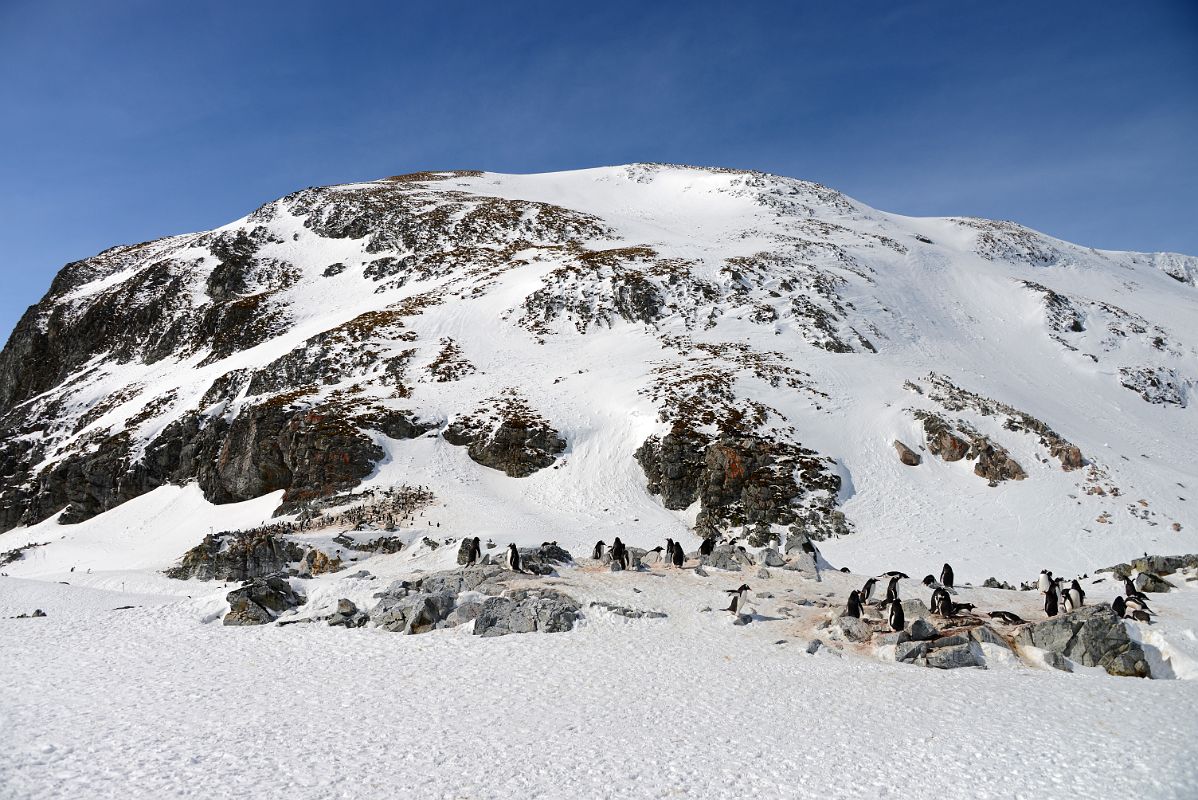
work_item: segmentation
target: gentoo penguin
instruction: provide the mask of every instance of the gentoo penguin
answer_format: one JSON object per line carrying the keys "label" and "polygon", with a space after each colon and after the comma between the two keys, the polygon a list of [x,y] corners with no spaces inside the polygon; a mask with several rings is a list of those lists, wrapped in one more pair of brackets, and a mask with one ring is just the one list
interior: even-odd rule
{"label": "gentoo penguin", "polygon": [[1083,607],[1085,594],[1081,587],[1079,581],[1075,579],[1072,582],[1068,593],[1070,597],[1074,609]]}
{"label": "gentoo penguin", "polygon": [[871,577],[866,582],[860,592],[862,604],[867,604],[872,597],[874,587],[877,581],[876,578]]}
{"label": "gentoo penguin", "polygon": [[859,590],[853,590],[850,594],[847,603],[845,615],[851,617],[860,618],[862,610]]}
{"label": "gentoo penguin", "polygon": [[896,632],[904,630],[905,624],[905,617],[901,602],[897,599],[890,601],[890,610],[888,620],[891,630]]}
{"label": "gentoo penguin", "polygon": [[662,557],[664,565],[668,567],[672,565],[675,543],[672,538],[667,538],[667,543]]}
{"label": "gentoo penguin", "polygon": [[905,579],[909,579],[908,575],[899,571],[891,570],[893,571],[888,571],[882,574],[883,577],[898,578]]}
{"label": "gentoo penguin", "polygon": [[668,561],[668,557],[664,553],[662,546],[656,546],[648,551],[641,558],[642,563],[647,564],[652,564],[664,561]]}
{"label": "gentoo penguin", "polygon": [[971,603],[950,603],[952,611],[951,616],[956,616],[964,612],[973,612],[977,607]]}
{"label": "gentoo penguin", "polygon": [[1123,618],[1126,612],[1127,604],[1122,596],[1117,596],[1112,603],[1112,610],[1119,618]]}
{"label": "gentoo penguin", "polygon": [[685,552],[680,542],[674,542],[671,562],[674,567],[680,568],[683,566],[685,559]]}
{"label": "gentoo penguin", "polygon": [[627,570],[629,565],[629,560],[626,548],[617,535],[614,539],[610,549],[610,554],[613,562],[618,563],[623,569]]}
{"label": "gentoo penguin", "polygon": [[1069,613],[1073,611],[1077,608],[1074,604],[1072,596],[1070,592],[1065,592],[1061,594],[1061,599],[1060,603],[1063,613]]}
{"label": "gentoo penguin", "polygon": [[940,586],[933,592],[931,600],[931,611],[941,616],[952,616],[952,601],[946,589]]}
{"label": "gentoo penguin", "polygon": [[725,610],[731,612],[734,616],[738,615],[739,599],[739,595],[733,594],[730,600],[730,606]]}
{"label": "gentoo penguin", "polygon": [[988,616],[994,619],[998,619],[1007,624],[1026,624],[1026,621],[1014,613],[1006,611],[994,611],[989,612]]}
{"label": "gentoo penguin", "polygon": [[1151,624],[1151,613],[1141,609],[1135,609],[1128,612],[1127,616],[1136,621]]}
{"label": "gentoo penguin", "polygon": [[893,601],[898,599],[898,583],[900,579],[900,575],[895,575],[891,577],[888,585],[885,598],[887,602]]}
{"label": "gentoo penguin", "polygon": [[944,587],[952,588],[954,584],[954,575],[953,570],[950,564],[946,563],[943,566],[940,576],[940,582]]}
{"label": "gentoo penguin", "polygon": [[716,540],[714,536],[708,536],[702,541],[699,551],[701,556],[709,556],[714,550],[716,544]]}
{"label": "gentoo penguin", "polygon": [[1052,573],[1046,570],[1041,570],[1037,585],[1040,593],[1046,593],[1052,585]]}
{"label": "gentoo penguin", "polygon": [[936,579],[933,575],[929,574],[923,579],[922,584],[926,587],[935,589],[940,585]]}
{"label": "gentoo penguin", "polygon": [[1129,577],[1124,577],[1124,590],[1126,595],[1131,596],[1138,593],[1138,591],[1133,580]]}
{"label": "gentoo penguin", "polygon": [[515,543],[510,543],[508,548],[507,557],[507,567],[510,571],[517,572],[522,572],[519,553]]}
{"label": "gentoo penguin", "polygon": [[736,589],[730,590],[725,590],[725,593],[736,595],[738,602],[738,607],[743,608],[748,598],[750,588],[747,584],[743,584]]}
{"label": "gentoo penguin", "polygon": [[1151,611],[1143,595],[1138,594],[1134,596],[1130,596],[1126,598],[1126,605],[1129,607],[1137,608],[1148,611]]}
{"label": "gentoo penguin", "polygon": [[603,540],[599,540],[595,545],[592,552],[592,558],[595,560],[601,560],[605,551],[606,545]]}
{"label": "gentoo penguin", "polygon": [[1044,611],[1048,617],[1055,617],[1058,613],[1058,599],[1056,587],[1052,586],[1045,594]]}
{"label": "gentoo penguin", "polygon": [[474,566],[477,562],[481,554],[480,541],[479,537],[474,537],[469,543],[467,554],[467,559],[466,566]]}

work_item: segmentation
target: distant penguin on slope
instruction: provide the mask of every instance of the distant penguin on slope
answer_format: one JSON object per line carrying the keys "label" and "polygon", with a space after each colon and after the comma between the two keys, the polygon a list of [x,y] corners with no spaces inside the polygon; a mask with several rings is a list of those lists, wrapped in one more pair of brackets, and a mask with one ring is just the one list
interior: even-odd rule
{"label": "distant penguin on slope", "polygon": [[909,579],[908,575],[902,572],[894,570],[886,572],[882,574],[883,577],[898,578],[905,579]]}
{"label": "distant penguin on slope", "polygon": [[954,585],[954,575],[953,570],[950,564],[946,563],[943,566],[940,576],[940,583],[945,587],[952,588]]}
{"label": "distant penguin on slope", "polygon": [[929,574],[923,579],[922,584],[926,587],[935,589],[941,585],[939,583],[933,575]]}
{"label": "distant penguin on slope", "polygon": [[850,617],[859,618],[861,617],[862,610],[859,590],[853,590],[850,594],[848,600],[845,614]]}
{"label": "distant penguin on slope", "polygon": [[874,588],[877,582],[876,578],[871,577],[866,582],[860,591],[861,597],[861,602],[864,604],[868,603],[872,597]]}
{"label": "distant penguin on slope", "polygon": [[896,599],[890,602],[890,608],[888,620],[891,630],[896,632],[904,630],[905,625],[905,617],[901,601]]}
{"label": "distant penguin on slope", "polygon": [[603,540],[599,540],[595,545],[592,552],[592,559],[597,560],[602,559],[606,548],[606,544]]}
{"label": "distant penguin on slope", "polygon": [[1048,617],[1055,617],[1058,613],[1058,599],[1056,587],[1052,586],[1045,594],[1044,611]]}
{"label": "distant penguin on slope", "polygon": [[508,548],[507,557],[507,568],[514,572],[522,572],[521,566],[520,555],[516,546],[514,543],[510,543]]}

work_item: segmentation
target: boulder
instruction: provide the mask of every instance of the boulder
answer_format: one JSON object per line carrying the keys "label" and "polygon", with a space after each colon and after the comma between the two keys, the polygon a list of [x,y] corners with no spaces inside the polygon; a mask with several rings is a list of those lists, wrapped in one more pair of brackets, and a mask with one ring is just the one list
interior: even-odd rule
{"label": "boulder", "polygon": [[858,618],[846,616],[836,618],[833,627],[845,640],[853,642],[863,642],[869,640],[872,634],[870,626]]}
{"label": "boulder", "polygon": [[[520,548],[521,569],[529,573],[539,575],[555,575],[557,567],[574,563],[573,558],[569,552],[558,546],[556,542],[548,542],[536,548]],[[634,568],[639,565],[639,558],[631,558],[632,550],[630,549],[630,563]]]}
{"label": "boulder", "polygon": [[931,611],[923,601],[919,599],[908,599],[901,601],[905,619],[910,620],[918,619],[927,620],[931,620]]}
{"label": "boulder", "polygon": [[893,445],[898,455],[899,461],[905,465],[914,467],[919,466],[922,462],[922,457],[901,441],[895,440]]}
{"label": "boulder", "polygon": [[909,662],[913,661],[917,658],[926,654],[928,647],[927,642],[921,641],[905,641],[897,644],[895,650],[895,661],[900,662]]}
{"label": "boulder", "polygon": [[772,567],[777,568],[782,567],[787,563],[782,556],[776,549],[771,547],[763,550],[759,555],[760,563],[767,567]]}
{"label": "boulder", "polygon": [[971,641],[971,637],[966,633],[959,633],[941,637],[931,641],[930,648],[938,648],[963,645],[961,644],[967,644]]}
{"label": "boulder", "polygon": [[1072,612],[1020,627],[1014,636],[1017,645],[1034,647],[1063,656],[1084,666],[1102,667],[1112,674],[1148,677],[1149,671],[1146,657],[1139,644],[1131,640],[1123,623],[1106,603],[1087,606]]}
{"label": "boulder", "polygon": [[906,631],[911,640],[920,641],[929,641],[939,638],[939,631],[926,619],[917,617],[907,624]]}
{"label": "boulder", "polygon": [[658,611],[651,611],[626,607],[600,601],[594,601],[589,604],[590,607],[600,608],[617,615],[632,619],[640,619],[644,618],[649,619],[666,618],[668,614]]}
{"label": "boulder", "polygon": [[770,578],[770,573],[766,567],[760,567],[756,574],[756,578],[764,580]]}
{"label": "boulder", "polygon": [[818,639],[813,639],[806,644],[805,651],[806,653],[814,655],[823,645],[822,641]]}
{"label": "boulder", "polygon": [[971,638],[980,644],[991,644],[1010,650],[1010,646],[1004,638],[993,629],[987,625],[982,625],[971,629],[970,634]]}
{"label": "boulder", "polygon": [[729,544],[725,544],[715,547],[711,554],[701,560],[702,565],[730,571],[741,571],[743,565],[750,566],[754,564],[752,557],[742,548]]}
{"label": "boulder", "polygon": [[411,590],[404,594],[386,594],[371,612],[370,617],[384,630],[409,634],[420,634],[434,629],[447,619],[456,606],[456,596],[453,592],[445,590],[431,593],[419,590]]}
{"label": "boulder", "polygon": [[977,644],[967,643],[929,649],[925,654],[926,666],[941,669],[950,669],[967,667],[984,666],[984,659]]}
{"label": "boulder", "polygon": [[562,632],[571,630],[579,616],[580,606],[574,599],[553,589],[541,588],[514,591],[506,596],[486,598],[475,620],[474,635],[489,637],[506,635],[512,633],[542,632],[549,633]]}
{"label": "boulder", "polygon": [[884,646],[897,645],[909,641],[909,636],[906,631],[900,631],[896,632],[889,632],[875,636],[874,639],[875,645]]}
{"label": "boulder", "polygon": [[358,609],[356,605],[347,598],[340,598],[335,613],[328,618],[328,626],[341,626],[349,628],[356,628],[364,626],[370,619],[366,613]]}
{"label": "boulder", "polygon": [[297,594],[286,579],[279,576],[265,578],[257,578],[246,583],[241,587],[227,594],[226,598],[230,605],[230,610],[224,618],[223,624],[229,626],[266,624],[272,622],[280,615],[305,603],[306,599],[303,595]]}
{"label": "boulder", "polygon": [[291,564],[304,558],[304,550],[301,546],[278,535],[259,532],[222,532],[205,536],[201,542],[182,556],[178,565],[163,572],[169,578],[230,581],[242,582],[286,572]]}
{"label": "boulder", "polygon": [[1147,572],[1139,572],[1134,579],[1134,583],[1139,591],[1156,593],[1167,592],[1175,588],[1174,586],[1157,575]]}

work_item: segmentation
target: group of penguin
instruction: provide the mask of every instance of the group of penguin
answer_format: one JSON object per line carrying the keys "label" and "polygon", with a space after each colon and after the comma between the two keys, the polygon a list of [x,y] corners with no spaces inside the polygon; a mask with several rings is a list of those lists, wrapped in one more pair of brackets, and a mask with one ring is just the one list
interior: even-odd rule
{"label": "group of penguin", "polygon": [[[900,580],[910,578],[906,574],[898,571],[888,571],[880,577],[889,578],[884,600],[877,604],[879,608],[889,608],[888,623],[891,629],[896,632],[905,629],[905,616],[899,594],[898,584]],[[863,607],[871,602],[879,578],[870,577],[860,590],[853,590],[849,596],[846,609],[846,616],[858,618],[862,617]],[[946,577],[948,587],[952,584],[952,569],[946,564],[941,576],[943,585]],[[933,598],[934,608],[936,603],[936,594]]]}
{"label": "group of penguin", "polygon": [[[660,561],[666,565],[681,568],[687,559],[682,543],[667,538],[667,543],[664,548],[660,545],[650,549],[641,560],[653,563]],[[625,570],[630,569],[631,557],[627,549],[618,536],[609,547],[602,539],[596,543],[592,552],[592,559],[599,560],[606,554],[610,555],[611,561],[619,564]],[[706,537],[700,546],[699,552],[701,557],[709,555],[713,552],[716,542],[715,537]]]}
{"label": "group of penguin", "polygon": [[[509,543],[504,557],[503,564],[506,569],[515,572],[523,572],[519,551],[514,543]],[[472,567],[479,563],[481,556],[481,543],[479,537],[474,537],[468,541],[465,567]]]}
{"label": "group of penguin", "polygon": [[[1068,589],[1064,588],[1064,578],[1054,578],[1051,571],[1042,570],[1036,586],[1044,597],[1044,612],[1049,617],[1054,617],[1063,610],[1067,613],[1081,607],[1084,603],[1085,595],[1078,580],[1074,579]],[[1124,577],[1124,595],[1116,596],[1110,607],[1119,618],[1127,618],[1146,623],[1151,623],[1151,617],[1155,615],[1147,605],[1148,597],[1138,590],[1130,577]]]}

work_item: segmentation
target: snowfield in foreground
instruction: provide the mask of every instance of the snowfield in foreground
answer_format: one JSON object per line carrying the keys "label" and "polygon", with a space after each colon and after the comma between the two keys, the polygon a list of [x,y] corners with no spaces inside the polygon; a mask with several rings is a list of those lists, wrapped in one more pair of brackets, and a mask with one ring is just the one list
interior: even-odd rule
{"label": "snowfield in foreground", "polygon": [[[1079,798],[1191,798],[1198,794],[1198,681],[1113,678],[1096,669],[1066,673],[988,658],[988,668],[944,671],[886,662],[883,653],[830,638],[811,623],[832,617],[863,576],[823,570],[819,582],[790,570],[771,570],[769,579],[712,569],[706,579],[689,570],[613,573],[585,561],[543,581],[579,599],[585,614],[572,632],[483,638],[470,635],[470,625],[416,636],[314,624],[223,627],[224,595],[237,584],[170,580],[148,569],[0,579],[0,740],[0,797],[20,798],[431,797],[460,798],[675,797],[843,798],[872,797]],[[448,568],[456,548],[447,546],[425,555],[376,556],[361,562],[376,578],[354,577],[359,568],[292,583],[310,598],[289,618],[326,615],[341,596],[363,605],[394,578]],[[1198,678],[1198,590],[1184,588],[1154,597],[1158,624],[1133,627],[1178,677]],[[1037,593],[960,587],[956,599],[1040,619]],[[753,585],[755,619],[735,627],[723,592],[744,580]],[[594,599],[667,614],[667,618],[632,620],[587,604]],[[778,612],[789,602],[830,602],[793,619]],[[1096,602],[1115,590],[1109,581],[1086,588]],[[916,581],[902,581],[903,596],[928,598]],[[816,636],[826,643],[812,655],[806,645]],[[38,607],[46,618],[13,619]]]}

